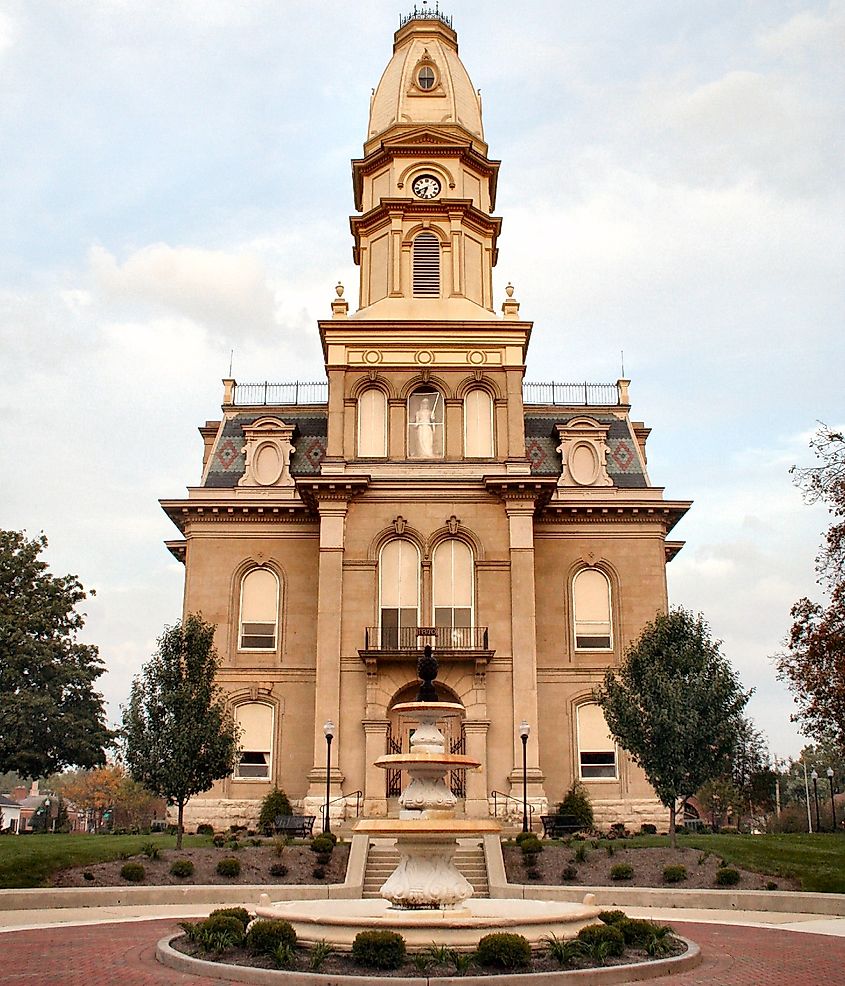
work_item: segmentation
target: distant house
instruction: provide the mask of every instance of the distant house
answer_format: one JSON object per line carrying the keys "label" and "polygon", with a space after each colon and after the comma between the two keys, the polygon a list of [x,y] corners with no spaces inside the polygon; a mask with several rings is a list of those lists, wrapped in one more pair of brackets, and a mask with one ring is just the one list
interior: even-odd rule
{"label": "distant house", "polygon": [[9,831],[14,833],[18,833],[20,828],[20,821],[22,808],[20,804],[11,798],[4,795],[0,795],[0,826],[0,831]]}

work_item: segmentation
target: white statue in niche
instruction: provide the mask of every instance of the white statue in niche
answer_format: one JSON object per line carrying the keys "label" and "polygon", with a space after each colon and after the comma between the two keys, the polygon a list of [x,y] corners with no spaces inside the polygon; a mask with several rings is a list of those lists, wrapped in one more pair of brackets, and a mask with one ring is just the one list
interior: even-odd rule
{"label": "white statue in niche", "polygon": [[442,455],[442,440],[438,429],[441,424],[439,412],[439,395],[435,392],[428,392],[413,395],[410,402],[409,413],[410,435],[412,448],[411,453],[413,457],[424,458],[434,458]]}

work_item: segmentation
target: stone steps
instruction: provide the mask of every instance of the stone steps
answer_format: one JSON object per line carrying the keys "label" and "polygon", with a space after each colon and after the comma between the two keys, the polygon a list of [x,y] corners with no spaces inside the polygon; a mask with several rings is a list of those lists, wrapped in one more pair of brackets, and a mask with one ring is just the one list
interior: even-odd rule
{"label": "stone steps", "polygon": [[[399,852],[393,847],[370,846],[365,871],[362,897],[367,898],[380,898],[379,889],[399,863]],[[474,897],[489,897],[489,889],[486,865],[482,848],[461,846],[457,850],[453,859],[456,867],[474,888]]]}

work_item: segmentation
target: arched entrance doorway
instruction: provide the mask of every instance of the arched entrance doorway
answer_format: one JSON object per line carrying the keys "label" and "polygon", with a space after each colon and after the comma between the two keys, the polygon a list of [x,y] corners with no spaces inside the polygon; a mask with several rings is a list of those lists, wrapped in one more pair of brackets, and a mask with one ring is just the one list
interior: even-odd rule
{"label": "arched entrance doorway", "polygon": [[[415,682],[406,686],[394,695],[387,712],[386,753],[405,753],[410,751],[410,739],[418,725],[415,721],[404,717],[400,720],[394,709],[397,704],[415,701],[420,682]],[[466,734],[462,716],[443,716],[437,724],[445,738],[447,753],[466,754]],[[404,771],[397,770],[386,770],[386,798],[393,799],[398,797],[409,779]],[[447,781],[453,794],[460,799],[466,799],[466,769],[450,771]],[[451,689],[435,681],[435,687],[439,701],[463,705],[461,700]]]}

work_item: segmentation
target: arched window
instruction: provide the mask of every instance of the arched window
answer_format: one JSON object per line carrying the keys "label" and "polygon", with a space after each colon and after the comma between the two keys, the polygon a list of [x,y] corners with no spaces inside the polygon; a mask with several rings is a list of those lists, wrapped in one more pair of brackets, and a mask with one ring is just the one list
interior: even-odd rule
{"label": "arched window", "polygon": [[440,298],[440,242],[436,235],[430,232],[422,232],[413,239],[412,260],[412,292],[414,297],[425,298]]}
{"label": "arched window", "polygon": [[596,779],[612,779],[617,777],[616,744],[609,732],[601,707],[596,704],[591,703],[578,706],[577,719],[579,762],[580,777],[585,780]]}
{"label": "arched window", "polygon": [[274,572],[266,568],[255,568],[244,574],[241,585],[239,643],[239,650],[276,650],[277,638],[279,603],[279,580]]}
{"label": "arched window", "polygon": [[443,633],[438,633],[438,646],[467,647],[472,645],[471,630],[473,623],[474,575],[473,556],[468,546],[455,538],[440,543],[434,551],[432,566],[432,589],[434,624]]}
{"label": "arched window", "polygon": [[493,431],[493,403],[488,393],[480,389],[472,389],[464,398],[465,457],[491,458],[494,454]]}
{"label": "arched window", "polygon": [[418,550],[412,542],[405,539],[390,540],[381,550],[379,571],[380,591],[380,622],[382,647],[408,649],[417,647],[416,637],[419,619],[420,592],[419,587],[420,559]]}
{"label": "arched window", "polygon": [[240,730],[240,757],[235,772],[235,779],[262,780],[270,780],[273,751],[274,710],[271,705],[263,703],[245,703],[235,707],[235,720]]}
{"label": "arched window", "polygon": [[408,440],[408,458],[424,459],[442,458],[444,454],[444,402],[441,394],[433,388],[420,388],[409,396],[407,404]]}
{"label": "arched window", "polygon": [[363,392],[358,401],[358,455],[362,457],[384,457],[387,453],[387,426],[386,399],[384,394],[378,387],[370,387]]}
{"label": "arched window", "polygon": [[603,572],[595,568],[584,568],[576,575],[573,584],[575,643],[576,649],[610,649],[612,644],[611,625],[611,589],[609,580]]}

